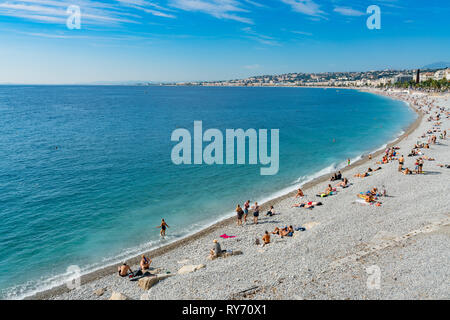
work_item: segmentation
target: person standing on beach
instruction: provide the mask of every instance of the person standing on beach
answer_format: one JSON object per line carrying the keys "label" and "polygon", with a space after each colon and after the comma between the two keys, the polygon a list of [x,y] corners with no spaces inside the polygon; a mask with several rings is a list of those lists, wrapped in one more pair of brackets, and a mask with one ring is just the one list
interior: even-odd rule
{"label": "person standing on beach", "polygon": [[348,167],[350,164],[350,159],[348,157],[347,162]]}
{"label": "person standing on beach", "polygon": [[402,172],[403,168],[404,160],[403,154],[398,160],[399,165],[398,167],[398,171],[401,172]]}
{"label": "person standing on beach", "polygon": [[247,222],[247,218],[250,205],[250,200],[247,200],[244,204],[244,214],[243,219],[244,217],[244,222],[245,224]]}
{"label": "person standing on beach", "polygon": [[254,224],[258,224],[258,220],[260,207],[259,206],[257,202],[256,201],[253,207],[254,210],[253,215],[253,220]]}
{"label": "person standing on beach", "polygon": [[161,224],[162,225],[157,226],[157,228],[161,228],[160,233],[161,237],[165,238],[165,234],[166,228],[170,228],[169,227],[165,221],[166,220],[162,219]]}
{"label": "person standing on beach", "polygon": [[244,212],[242,208],[241,208],[239,204],[238,203],[236,208],[237,218],[237,224],[238,226],[242,225],[242,218],[244,214]]}

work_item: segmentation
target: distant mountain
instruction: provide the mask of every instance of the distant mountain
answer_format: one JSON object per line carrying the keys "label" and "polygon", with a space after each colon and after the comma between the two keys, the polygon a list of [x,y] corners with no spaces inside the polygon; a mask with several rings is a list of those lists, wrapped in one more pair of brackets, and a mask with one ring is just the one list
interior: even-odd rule
{"label": "distant mountain", "polygon": [[434,62],[436,63],[429,64],[422,67],[422,69],[438,69],[449,68],[450,66],[450,62]]}

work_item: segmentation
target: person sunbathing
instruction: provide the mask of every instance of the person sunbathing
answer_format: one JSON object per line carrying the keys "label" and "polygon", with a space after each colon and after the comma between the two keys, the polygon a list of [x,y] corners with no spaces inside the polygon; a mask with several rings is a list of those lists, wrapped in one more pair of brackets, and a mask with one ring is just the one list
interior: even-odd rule
{"label": "person sunbathing", "polygon": [[289,232],[288,227],[287,227],[280,229],[280,234],[281,238],[282,238],[289,235]]}
{"label": "person sunbathing", "polygon": [[275,215],[275,210],[273,206],[270,206],[270,210],[266,213],[266,216],[271,216]]}
{"label": "person sunbathing", "polygon": [[340,187],[344,188],[348,187],[348,183],[349,183],[347,178],[344,178],[341,182],[336,185],[336,186],[340,186]]}
{"label": "person sunbathing", "polygon": [[311,202],[297,203],[299,204],[293,204],[292,207],[298,207],[309,208],[313,208],[314,206],[318,206],[322,205],[322,202],[318,202],[318,201],[313,202],[309,201]]}
{"label": "person sunbathing", "polygon": [[288,228],[288,233],[289,231],[288,236],[293,236],[294,232],[294,229],[292,225],[291,224]]}
{"label": "person sunbathing", "polygon": [[297,193],[295,197],[295,198],[299,197],[303,197],[304,195],[303,191],[299,188],[297,191]]}
{"label": "person sunbathing", "polygon": [[374,196],[378,195],[377,194],[377,188],[375,187],[374,186],[370,192],[370,194],[372,194]]}
{"label": "person sunbathing", "polygon": [[331,194],[332,194],[333,190],[332,185],[331,187],[330,183],[323,193],[320,194],[320,193],[315,196],[324,197],[325,197]]}
{"label": "person sunbathing", "polygon": [[412,172],[408,169],[410,168],[405,168],[405,170],[403,170],[403,174],[406,174],[404,175],[408,174],[412,174]]}
{"label": "person sunbathing", "polygon": [[140,266],[142,271],[149,269],[151,262],[152,262],[150,258],[148,258],[144,255],[141,256]]}
{"label": "person sunbathing", "polygon": [[263,237],[262,238],[263,242],[263,246],[264,246],[270,243],[270,236],[268,232],[269,231],[265,231],[265,233]]}
{"label": "person sunbathing", "polygon": [[124,277],[126,277],[128,275],[133,273],[133,272],[129,266],[128,266],[126,262],[125,262],[122,264],[123,265],[118,267],[118,272],[119,276]]}
{"label": "person sunbathing", "polygon": [[374,197],[373,195],[369,193],[370,194],[361,195],[360,197],[364,199],[366,203],[370,203],[374,201]]}
{"label": "person sunbathing", "polygon": [[354,175],[354,177],[358,177],[363,178],[368,176],[370,175],[366,172],[362,174],[358,173]]}
{"label": "person sunbathing", "polygon": [[282,229],[281,233],[281,237],[288,236],[288,237],[292,237],[294,233],[294,230],[292,225],[288,226],[290,227],[286,227]]}
{"label": "person sunbathing", "polygon": [[277,227],[275,227],[274,232],[273,230],[272,234],[280,235],[280,233],[281,229]]}

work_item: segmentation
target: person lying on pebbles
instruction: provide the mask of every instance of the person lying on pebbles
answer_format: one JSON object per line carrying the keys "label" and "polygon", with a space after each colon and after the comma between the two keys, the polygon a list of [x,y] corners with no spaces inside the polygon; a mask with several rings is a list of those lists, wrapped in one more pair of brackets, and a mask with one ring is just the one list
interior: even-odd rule
{"label": "person lying on pebbles", "polygon": [[358,177],[363,178],[368,176],[370,175],[366,172],[362,173],[358,173],[354,175],[354,177]]}
{"label": "person lying on pebbles", "polygon": [[274,234],[280,235],[281,239],[282,238],[286,236],[290,236],[289,237],[293,236],[294,232],[293,226],[291,224],[288,228],[287,226],[283,228],[281,228],[275,227],[274,231],[271,233]]}
{"label": "person lying on pebbles", "polygon": [[318,206],[322,205],[322,202],[318,201],[311,202],[311,201],[309,202],[297,203],[296,205],[295,203],[290,207],[295,207],[310,208],[314,208],[314,206]]}
{"label": "person lying on pebbles", "polygon": [[343,178],[341,182],[340,182],[335,186],[345,188],[349,186],[349,182],[347,178]]}
{"label": "person lying on pebbles", "polygon": [[408,174],[412,174],[412,171],[408,168],[406,168],[401,172],[406,175]]}

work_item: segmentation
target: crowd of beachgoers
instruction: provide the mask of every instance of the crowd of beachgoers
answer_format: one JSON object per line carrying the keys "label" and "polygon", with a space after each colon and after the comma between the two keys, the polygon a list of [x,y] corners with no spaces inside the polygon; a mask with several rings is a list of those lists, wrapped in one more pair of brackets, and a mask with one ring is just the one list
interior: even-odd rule
{"label": "crowd of beachgoers", "polygon": [[[430,252],[421,252],[431,245],[438,250],[445,248],[440,254],[449,259],[448,234],[445,242],[438,236],[437,245],[429,239],[416,236],[415,241],[427,242],[416,247],[397,244],[412,238],[402,236],[431,223],[448,226],[449,198],[439,199],[441,195],[450,192],[448,182],[449,154],[446,142],[449,119],[449,97],[434,97],[429,95],[394,92],[376,92],[406,101],[422,115],[416,130],[405,134],[403,139],[379,152],[367,155],[357,164],[347,163],[347,167],[336,171],[331,176],[305,187],[301,186],[296,192],[275,201],[261,205],[249,200],[235,206],[236,217],[227,225],[201,236],[194,237],[188,243],[155,257],[143,254],[138,265],[130,265],[125,262],[117,267],[118,274],[104,276],[84,284],[80,288],[46,297],[54,299],[254,299],[381,298],[414,298],[418,292],[411,284],[388,284],[384,290],[367,292],[364,269],[358,269],[362,261],[349,259],[362,247],[398,238],[398,243],[389,243],[373,252],[385,252],[379,260],[368,253],[365,261],[375,260],[380,265],[384,265],[390,277],[403,268],[414,268],[395,261],[398,249],[411,260],[424,258]],[[432,274],[432,281],[419,270],[409,271],[423,287],[434,285],[435,292],[427,291],[431,297],[450,297],[449,289],[436,284]],[[432,265],[437,276],[447,275],[445,261],[441,267]],[[162,238],[170,231],[167,222],[163,220],[159,226]],[[353,270],[353,280],[343,270]],[[404,176],[415,177],[413,181],[405,180]],[[341,284],[334,282],[333,277],[340,280]],[[319,283],[328,289],[317,287]],[[423,234],[421,230],[413,234]],[[346,259],[347,263],[337,263]]]}

